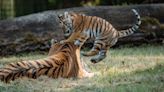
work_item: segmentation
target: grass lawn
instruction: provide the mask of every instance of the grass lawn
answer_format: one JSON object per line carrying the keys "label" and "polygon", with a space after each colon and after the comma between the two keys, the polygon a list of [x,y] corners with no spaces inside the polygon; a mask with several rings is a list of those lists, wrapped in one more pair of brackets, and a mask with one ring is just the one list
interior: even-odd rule
{"label": "grass lawn", "polygon": [[[87,67],[87,70],[90,71],[95,72],[99,72],[99,74],[92,78],[74,79],[73,78],[69,79],[62,79],[64,78],[55,79],[49,78],[45,76],[42,76],[35,80],[26,78],[20,79],[13,81],[9,84],[6,84],[2,82],[0,82],[0,92],[164,92],[164,46],[160,45],[155,46],[147,45],[143,45],[145,46],[133,47],[123,47],[112,49],[108,52],[108,57],[104,60],[101,62],[97,64],[93,64],[88,60],[91,58],[82,57],[82,61],[86,62],[85,67]],[[36,52],[32,53],[24,54],[22,54],[14,56],[4,57],[0,57],[0,67],[1,67],[5,64],[12,62],[15,62],[23,60],[32,60],[46,57],[46,55],[40,54]]]}

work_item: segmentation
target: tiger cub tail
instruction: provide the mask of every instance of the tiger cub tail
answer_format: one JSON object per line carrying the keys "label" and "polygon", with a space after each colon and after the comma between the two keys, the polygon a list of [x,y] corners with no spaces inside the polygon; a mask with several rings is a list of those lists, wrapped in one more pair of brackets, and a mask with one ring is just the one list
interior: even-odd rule
{"label": "tiger cub tail", "polygon": [[130,28],[126,30],[124,30],[118,31],[118,38],[124,37],[132,34],[137,30],[138,30],[140,25],[141,25],[141,18],[138,12],[134,9],[131,10],[134,12],[134,13],[137,19],[136,24],[135,24]]}
{"label": "tiger cub tail", "polygon": [[12,80],[14,80],[18,78],[23,77],[25,76],[30,78],[34,78],[34,79],[40,76],[41,75],[48,75],[50,77],[58,77],[53,73],[58,67],[56,66],[59,66],[61,62],[60,61],[59,59],[57,64],[57,62],[52,62],[54,61],[58,61],[56,60],[52,57],[53,58],[49,57],[51,58],[46,58],[41,60],[29,61],[23,61],[15,63],[11,63],[7,65],[3,68],[0,69],[0,80],[6,82],[6,83]]}

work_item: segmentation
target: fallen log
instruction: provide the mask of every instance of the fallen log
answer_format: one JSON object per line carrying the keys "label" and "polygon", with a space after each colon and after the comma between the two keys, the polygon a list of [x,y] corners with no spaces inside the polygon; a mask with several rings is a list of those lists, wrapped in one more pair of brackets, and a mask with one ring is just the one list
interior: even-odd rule
{"label": "fallen log", "polygon": [[[41,50],[42,47],[44,51],[45,49],[49,48],[49,40],[53,38],[59,40],[63,39],[63,34],[60,27],[59,26],[59,22],[57,16],[57,15],[66,11],[81,13],[83,13],[87,15],[92,15],[101,17],[112,23],[115,28],[119,30],[121,29],[125,29],[132,26],[133,22],[134,24],[136,19],[134,15],[131,11],[132,8],[134,8],[138,11],[142,18],[143,17],[147,16],[155,18],[159,20],[159,22],[164,22],[164,4],[148,4],[146,5],[141,5],[121,6],[107,6],[87,7],[82,7],[72,8],[57,10],[52,10],[34,14],[24,16],[15,18],[13,19],[1,20],[0,23],[0,55],[4,55],[17,53],[26,51],[37,50],[35,49]],[[144,44],[146,40],[147,40],[145,36],[147,36],[145,33],[141,32],[142,36],[144,36],[145,37],[132,37],[137,34],[135,34],[124,38],[119,39],[117,45],[120,45],[124,43],[132,43],[136,42],[136,38],[138,41],[142,41]],[[159,39],[163,40],[163,36]],[[146,39],[145,40],[145,41],[142,40]]]}

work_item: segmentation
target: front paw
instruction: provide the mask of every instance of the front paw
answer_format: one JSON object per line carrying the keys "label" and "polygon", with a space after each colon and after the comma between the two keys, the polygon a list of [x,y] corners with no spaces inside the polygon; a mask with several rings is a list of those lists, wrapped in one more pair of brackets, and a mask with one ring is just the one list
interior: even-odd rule
{"label": "front paw", "polygon": [[63,44],[66,42],[63,40],[58,43]]}
{"label": "front paw", "polygon": [[91,59],[90,61],[95,64],[96,63],[97,63],[101,61],[106,58],[106,55],[98,55],[92,58]]}
{"label": "front paw", "polygon": [[73,43],[77,46],[81,46],[79,45],[81,44],[79,40],[77,40]]}

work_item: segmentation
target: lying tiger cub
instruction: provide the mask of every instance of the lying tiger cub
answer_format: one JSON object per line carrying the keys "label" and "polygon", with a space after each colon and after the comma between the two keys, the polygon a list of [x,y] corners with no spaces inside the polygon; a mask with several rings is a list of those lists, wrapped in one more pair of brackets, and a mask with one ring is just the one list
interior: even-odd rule
{"label": "lying tiger cub", "polygon": [[21,77],[25,77],[34,78],[34,79],[42,75],[46,75],[53,78],[57,78],[61,77],[66,78],[75,77],[80,78],[87,77],[91,77],[95,74],[93,73],[89,73],[83,69],[80,59],[80,48],[72,43],[68,42],[63,44],[57,43],[53,44],[51,47],[47,58],[36,60],[30,61],[32,60],[27,61],[23,61],[15,63],[11,63],[7,65],[0,69],[0,80],[5,82],[9,82],[10,80],[14,80]]}

